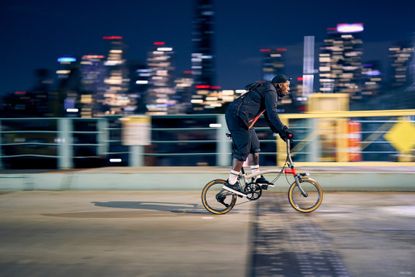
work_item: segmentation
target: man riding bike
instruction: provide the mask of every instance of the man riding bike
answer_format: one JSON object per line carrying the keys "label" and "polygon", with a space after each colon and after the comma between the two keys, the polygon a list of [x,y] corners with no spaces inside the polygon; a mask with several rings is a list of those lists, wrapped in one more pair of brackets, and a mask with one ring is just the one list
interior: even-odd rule
{"label": "man riding bike", "polygon": [[[259,81],[249,84],[246,88],[247,92],[232,102],[227,109],[225,116],[228,128],[231,134],[233,143],[232,151],[233,161],[233,165],[225,185],[224,189],[242,196],[244,193],[238,182],[238,177],[245,161],[249,157],[249,163],[253,174],[259,172],[259,160],[260,144],[254,128],[255,123],[263,114],[272,131],[277,134],[285,141],[293,137],[292,132],[280,121],[277,111],[277,103],[278,97],[282,97],[289,94],[290,86],[290,80],[284,75],[276,75],[271,82],[267,81]],[[263,189],[267,189],[269,183],[262,175],[255,180]],[[216,196],[217,200],[222,203],[226,197],[222,190]]]}

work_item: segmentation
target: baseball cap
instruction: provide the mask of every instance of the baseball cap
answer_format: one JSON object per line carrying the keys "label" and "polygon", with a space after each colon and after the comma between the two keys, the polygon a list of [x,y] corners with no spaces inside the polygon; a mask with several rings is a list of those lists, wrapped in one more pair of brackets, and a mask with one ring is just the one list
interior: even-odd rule
{"label": "baseball cap", "polygon": [[284,83],[288,81],[290,81],[290,77],[289,79],[286,75],[280,74],[277,75],[273,78],[271,82],[274,83]]}

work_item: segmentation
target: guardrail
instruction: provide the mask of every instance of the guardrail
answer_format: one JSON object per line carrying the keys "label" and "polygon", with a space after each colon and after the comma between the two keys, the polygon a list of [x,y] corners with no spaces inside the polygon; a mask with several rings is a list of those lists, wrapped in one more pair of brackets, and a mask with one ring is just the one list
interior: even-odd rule
{"label": "guardrail", "polygon": [[[207,114],[203,115],[151,116],[151,144],[147,146],[127,146],[122,144],[122,129],[121,118],[116,116],[99,118],[0,118],[0,168],[58,168],[63,169],[114,165],[125,166],[157,166],[168,165],[179,166],[210,165],[229,166],[231,162],[231,142],[224,136],[227,131],[224,114]],[[296,161],[305,164],[362,164],[370,162],[414,162],[415,128],[415,110],[393,110],[391,111],[360,111],[300,114],[281,114],[279,118],[295,132],[294,147],[293,151]],[[283,163],[285,158],[284,141],[275,138],[262,118],[256,128],[261,144],[261,165],[273,165]]]}

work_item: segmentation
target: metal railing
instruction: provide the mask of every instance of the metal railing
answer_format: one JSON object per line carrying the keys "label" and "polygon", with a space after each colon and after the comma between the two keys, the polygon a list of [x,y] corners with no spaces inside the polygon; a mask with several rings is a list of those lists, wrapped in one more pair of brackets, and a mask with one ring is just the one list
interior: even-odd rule
{"label": "metal railing", "polygon": [[[231,162],[231,142],[225,135],[227,131],[224,115],[220,114],[208,115],[187,115],[151,116],[151,143],[147,146],[127,146],[122,144],[122,125],[121,118],[116,116],[90,119],[78,118],[0,118],[0,168],[65,168],[100,167],[112,165],[123,166],[176,166],[213,165],[228,166]],[[415,110],[337,112],[304,114],[283,114],[279,116],[293,131],[295,136],[293,153],[296,161],[304,164],[327,162],[331,163],[392,162],[414,162],[415,126]],[[281,164],[285,158],[285,145],[281,139],[276,139],[262,118],[257,124],[256,131],[261,143],[261,165],[270,165]],[[405,135],[402,139],[404,146],[399,148],[401,132],[398,127],[402,124],[406,124]],[[358,126],[358,131],[352,130],[354,126]]]}

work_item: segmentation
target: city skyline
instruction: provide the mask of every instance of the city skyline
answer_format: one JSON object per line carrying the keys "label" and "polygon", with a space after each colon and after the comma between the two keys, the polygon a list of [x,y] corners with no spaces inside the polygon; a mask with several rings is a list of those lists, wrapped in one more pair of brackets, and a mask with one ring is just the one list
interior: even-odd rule
{"label": "city skyline", "polygon": [[[113,14],[101,17],[111,6],[109,1],[101,1],[99,6],[91,2],[74,1],[69,4],[40,1],[36,3],[20,3],[2,2],[1,19],[4,42],[0,45],[2,53],[9,53],[0,67],[0,94],[15,90],[23,90],[30,89],[34,83],[33,71],[39,68],[46,68],[53,71],[59,68],[55,58],[64,55],[106,54],[106,45],[99,39],[104,35],[123,35],[127,44],[126,59],[145,62],[145,57],[153,41],[164,40],[174,47],[176,54],[177,74],[191,67],[192,37],[192,22],[195,3],[191,0],[174,3],[159,0],[150,2],[131,3],[126,1],[124,5],[114,6]],[[253,20],[242,16],[243,12],[252,11],[253,4],[246,1],[214,1],[215,18],[214,27],[215,32],[214,45],[216,56],[216,71],[217,85],[233,89],[243,87],[246,83],[260,78],[261,57],[258,52],[261,47],[283,47],[288,49],[286,57],[287,73],[295,77],[301,75],[303,36],[313,34],[316,38],[316,53],[325,35],[327,28],[343,22],[363,22],[366,29],[362,35],[364,43],[363,60],[379,59],[382,64],[388,59],[388,49],[394,42],[412,39],[412,29],[410,23],[410,7],[415,5],[395,0],[392,14],[386,3],[374,5],[352,1],[336,4],[336,12],[331,12],[332,1],[297,2],[297,6],[292,3],[280,3],[278,7],[273,1],[264,1],[256,1],[260,15]],[[135,25],[130,21],[134,8],[140,7],[142,11]],[[59,17],[73,24],[51,21]],[[109,16],[113,23],[99,24]],[[278,16],[272,17],[272,7],[279,11]],[[323,13],[325,7],[327,16],[323,19],[318,15]],[[314,15],[306,11],[314,6]],[[76,10],[79,16],[70,21]],[[312,24],[307,24],[311,17],[315,20]],[[28,32],[22,32],[25,26]],[[174,13],[164,13],[170,10]],[[136,38],[141,35],[141,39]]]}

